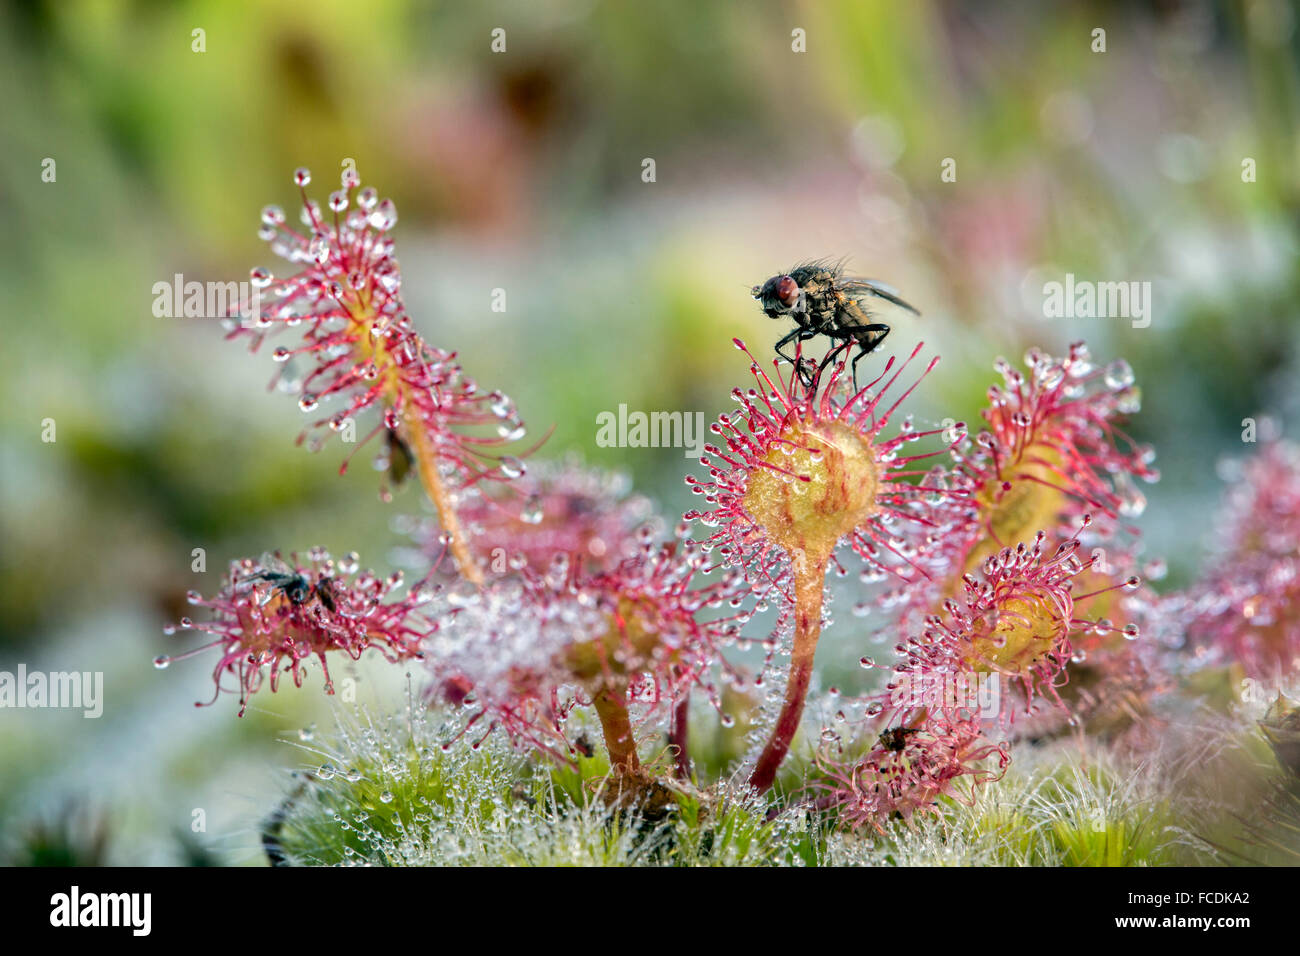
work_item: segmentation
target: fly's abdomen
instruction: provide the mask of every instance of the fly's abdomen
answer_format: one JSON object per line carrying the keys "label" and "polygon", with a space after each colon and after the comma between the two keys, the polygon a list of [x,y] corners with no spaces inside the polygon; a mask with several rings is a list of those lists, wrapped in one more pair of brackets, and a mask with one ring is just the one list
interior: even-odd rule
{"label": "fly's abdomen", "polygon": [[871,323],[870,316],[859,302],[841,293],[837,293],[838,305],[836,312],[836,318],[840,326],[846,328],[862,327]]}

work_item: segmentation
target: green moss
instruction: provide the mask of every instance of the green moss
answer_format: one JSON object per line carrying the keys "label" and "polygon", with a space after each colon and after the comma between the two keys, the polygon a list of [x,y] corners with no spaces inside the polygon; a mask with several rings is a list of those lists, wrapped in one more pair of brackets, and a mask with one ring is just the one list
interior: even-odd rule
{"label": "green moss", "polygon": [[1167,796],[1144,769],[1116,766],[1102,752],[1088,755],[1086,764],[1079,755],[1057,750],[1007,774],[1006,778],[977,790],[969,805],[948,800],[936,816],[892,823],[883,834],[840,834],[830,841],[828,860],[832,864],[910,866],[1141,866],[1174,864],[1180,833]]}
{"label": "green moss", "polygon": [[[564,767],[516,751],[495,735],[475,747],[469,734],[443,749],[463,728],[456,720],[430,713],[413,701],[409,710],[381,720],[358,714],[333,733],[326,745],[307,744],[310,769],[299,772],[284,801],[263,825],[263,846],[275,861],[298,865],[741,866],[1154,866],[1212,862],[1293,863],[1300,858],[1300,786],[1280,768],[1254,726],[1226,718],[1194,724],[1139,764],[1127,762],[1100,744],[1072,740],[1021,749],[1004,779],[978,788],[965,803],[949,799],[933,814],[848,832],[838,827],[834,812],[810,811],[802,797],[815,769],[804,764],[785,795],[751,796],[725,782],[703,789],[681,786],[668,813],[610,806],[611,769],[600,748]],[[668,765],[662,753],[647,766]]]}
{"label": "green moss", "polygon": [[351,725],[340,727],[327,746],[309,746],[314,769],[301,771],[282,804],[263,824],[263,844],[273,862],[300,865],[635,865],[672,866],[817,864],[824,847],[819,822],[791,810],[767,821],[767,802],[714,793],[683,792],[671,813],[650,820],[635,809],[614,809],[605,801],[611,770],[602,753],[564,767],[534,764],[492,738],[475,749],[465,740],[444,750],[442,744],[461,728],[413,707],[411,711],[380,722],[360,715]]}

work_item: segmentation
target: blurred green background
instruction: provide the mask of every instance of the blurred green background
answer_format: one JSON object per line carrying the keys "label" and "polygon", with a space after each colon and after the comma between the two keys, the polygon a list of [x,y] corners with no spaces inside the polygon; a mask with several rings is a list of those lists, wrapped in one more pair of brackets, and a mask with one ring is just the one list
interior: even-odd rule
{"label": "blurred green background", "polygon": [[[266,390],[274,364],[223,340],[215,321],[152,316],[155,281],[245,279],[252,265],[282,269],[254,233],[264,203],[295,209],[294,166],[313,169],[312,194],[323,202],[346,158],[400,210],[396,236],[410,313],[432,344],[457,349],[480,384],[512,394],[535,435],[556,426],[542,456],[578,451],[592,464],[627,470],[671,519],[691,504],[681,476],[695,467],[680,450],[595,448],[596,414],[618,408],[720,413],[749,375],[733,335],[762,355],[783,330],[759,313],[747,289],[804,258],[849,256],[851,269],[894,283],[925,317],[898,316],[888,349],[902,352],[921,337],[945,359],[912,403],[919,421],[975,420],[997,357],[1086,338],[1098,360],[1126,357],[1145,393],[1132,433],[1157,447],[1164,480],[1147,491],[1147,555],[1168,557],[1172,587],[1194,575],[1214,517],[1220,458],[1243,453],[1242,418],[1268,416],[1296,435],[1300,198],[1300,30],[1289,2],[1036,4],[603,2],[584,0],[455,3],[99,2],[10,4],[1,14],[0,315],[4,324],[0,549],[0,669],[104,671],[106,708],[98,721],[56,710],[0,710],[0,852],[6,860],[259,863],[255,828],[303,757],[285,738],[329,714],[319,688],[259,695],[242,721],[232,697],[196,710],[210,694],[210,658],[155,671],[150,659],[198,641],[160,631],[184,612],[187,588],[213,592],[229,558],[320,544],[387,571],[400,557],[393,519],[420,509],[418,488],[381,504],[366,454],[340,479],[340,444],[314,456],[292,443],[304,419],[292,400]],[[1119,319],[1044,319],[1041,284],[1069,272],[1082,279],[1152,281],[1155,318],[1146,330]],[[843,607],[844,624],[821,655],[828,674],[854,670],[858,626]],[[389,708],[403,676],[363,665],[360,696]],[[492,289],[507,290],[507,311],[491,311]],[[207,551],[207,573],[189,569],[197,547]],[[40,441],[45,418],[56,420],[57,441]],[[489,49],[496,27],[506,30],[506,52]],[[805,31],[807,52],[792,52],[792,30]],[[655,159],[656,182],[642,182],[643,159]],[[956,160],[956,182],[940,179],[944,159]],[[1255,160],[1256,181],[1242,182],[1243,159]],[[41,180],[46,158],[56,160],[56,181]]]}

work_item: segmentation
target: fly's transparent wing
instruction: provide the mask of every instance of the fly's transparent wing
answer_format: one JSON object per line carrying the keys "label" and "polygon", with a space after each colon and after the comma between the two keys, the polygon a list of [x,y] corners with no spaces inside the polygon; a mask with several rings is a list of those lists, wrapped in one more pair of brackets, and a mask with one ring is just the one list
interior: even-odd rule
{"label": "fly's transparent wing", "polygon": [[282,575],[293,575],[295,572],[293,568],[281,558],[278,554],[269,552],[264,552],[260,558],[258,563],[262,569],[271,574]]}
{"label": "fly's transparent wing", "polygon": [[265,551],[258,560],[254,570],[246,574],[235,584],[238,591],[245,592],[260,586],[268,592],[262,602],[264,604],[272,595],[274,590],[273,586],[282,580],[292,578],[295,574],[294,569],[276,554]]}
{"label": "fly's transparent wing", "polygon": [[873,297],[885,300],[920,317],[920,311],[901,298],[900,294],[891,286],[878,280],[859,278],[845,278],[840,280],[839,287],[847,296],[855,300],[860,300]]}

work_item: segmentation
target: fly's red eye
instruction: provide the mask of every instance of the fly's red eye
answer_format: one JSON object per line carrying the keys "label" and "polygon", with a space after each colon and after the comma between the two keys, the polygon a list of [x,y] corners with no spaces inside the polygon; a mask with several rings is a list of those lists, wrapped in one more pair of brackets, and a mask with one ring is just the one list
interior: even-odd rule
{"label": "fly's red eye", "polygon": [[779,278],[776,285],[776,291],[777,297],[782,304],[788,308],[793,306],[799,294],[799,287],[793,278],[787,275]]}

